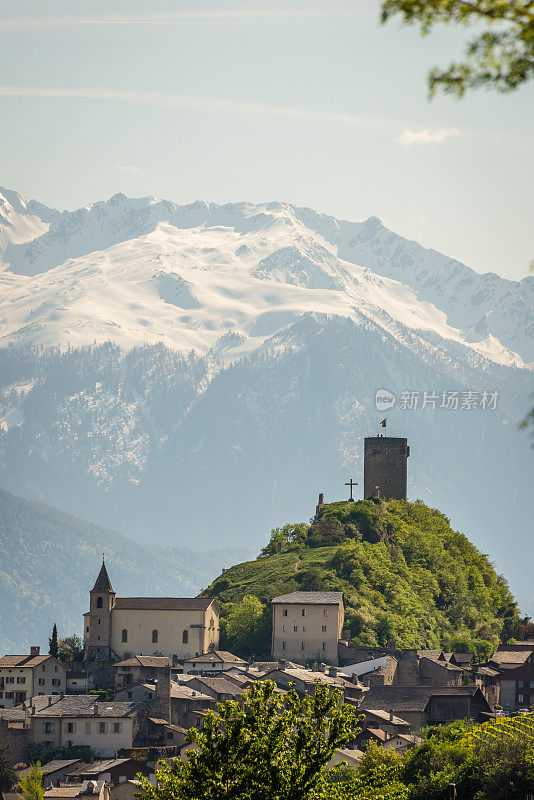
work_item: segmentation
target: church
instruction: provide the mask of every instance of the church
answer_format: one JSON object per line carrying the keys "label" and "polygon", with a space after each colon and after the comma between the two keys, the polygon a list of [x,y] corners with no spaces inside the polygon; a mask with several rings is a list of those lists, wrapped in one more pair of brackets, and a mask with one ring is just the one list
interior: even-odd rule
{"label": "church", "polygon": [[161,655],[182,661],[217,648],[219,643],[219,607],[216,598],[116,597],[104,560],[93,588],[90,592],[90,610],[84,616],[84,647],[86,660],[107,663],[128,658],[134,655]]}

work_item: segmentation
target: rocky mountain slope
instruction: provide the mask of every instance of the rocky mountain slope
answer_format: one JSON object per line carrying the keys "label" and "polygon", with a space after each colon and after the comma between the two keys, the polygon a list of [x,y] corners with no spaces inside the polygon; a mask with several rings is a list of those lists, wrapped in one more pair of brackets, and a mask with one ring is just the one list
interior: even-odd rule
{"label": "rocky mountain slope", "polygon": [[[376,433],[376,422],[387,414],[389,432],[410,438],[409,494],[443,509],[498,561],[527,608],[528,563],[519,556],[529,544],[529,478],[532,466],[528,438],[516,428],[529,403],[534,335],[532,307],[533,277],[515,283],[494,275],[480,275],[464,265],[390,232],[375,218],[356,224],[283,203],[219,205],[201,202],[181,207],[166,201],[118,196],[73,212],[59,212],[2,189],[0,301],[0,485],[27,498],[41,500],[143,540],[183,544],[194,538],[201,548],[238,544],[256,548],[274,523],[308,516],[320,490],[334,497],[350,475],[362,484],[363,436]],[[384,412],[375,408],[376,389],[387,389],[397,396],[394,407]],[[443,399],[456,391],[458,406]]]}

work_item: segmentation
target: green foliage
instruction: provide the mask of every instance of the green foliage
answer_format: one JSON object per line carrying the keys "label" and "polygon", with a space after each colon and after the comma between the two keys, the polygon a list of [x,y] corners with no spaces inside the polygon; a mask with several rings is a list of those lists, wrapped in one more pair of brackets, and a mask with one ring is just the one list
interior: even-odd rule
{"label": "green foliage", "polygon": [[288,523],[281,528],[278,527],[272,530],[269,542],[261,551],[259,557],[270,555],[300,546],[306,539],[308,532],[308,526],[303,523],[294,524]]}
{"label": "green foliage", "polygon": [[16,776],[12,761],[7,754],[7,747],[3,748],[0,748],[0,795],[4,792],[10,792],[16,781]]}
{"label": "green foliage", "polygon": [[93,760],[95,755],[89,746],[82,745],[70,747],[65,746],[59,747],[54,747],[46,746],[42,743],[30,743],[27,749],[29,762],[34,763],[38,762],[43,765],[53,760],[81,759],[83,761],[89,762]]}
{"label": "green foliage", "polygon": [[265,647],[265,643],[270,637],[269,629],[271,612],[269,606],[263,603],[256,597],[252,595],[246,595],[240,603],[230,603],[225,607],[224,628],[225,640],[232,649],[247,655],[262,652]]}
{"label": "green foliage", "polygon": [[434,68],[428,76],[431,96],[439,89],[447,93],[462,97],[468,89],[483,87],[495,88],[501,92],[510,92],[534,76],[534,2],[530,0],[384,0],[382,4],[382,21],[385,22],[397,14],[405,23],[418,25],[424,35],[438,24],[476,25],[479,33],[467,44],[464,62],[453,63],[445,70]]}
{"label": "green foliage", "polygon": [[73,634],[59,640],[57,649],[60,660],[67,662],[83,660],[83,643],[81,637],[76,634]]}
{"label": "green foliage", "polygon": [[56,623],[54,623],[51,637],[49,639],[49,655],[50,655],[56,658],[58,657],[58,634],[57,627]]}
{"label": "green foliage", "polygon": [[357,733],[357,717],[352,709],[340,704],[340,692],[329,693],[327,686],[317,686],[314,695],[302,698],[292,689],[284,695],[278,694],[273,681],[258,682],[241,697],[241,702],[230,701],[219,705],[218,713],[209,713],[201,730],[190,729],[190,741],[196,745],[188,754],[188,761],[160,762],[156,786],[141,776],[142,796],[148,800],[222,800],[230,797],[239,800],[305,800],[309,798],[319,798],[327,765],[336,749],[348,743]]}
{"label": "green foliage", "polygon": [[[488,559],[462,534],[453,530],[445,515],[418,502],[364,500],[353,503],[327,504],[311,526],[290,526],[293,530],[299,527],[298,537],[280,539],[276,533],[276,552],[230,568],[203,593],[208,596],[216,593],[222,599],[222,627],[234,603],[239,603],[245,591],[267,607],[273,597],[299,590],[334,590],[343,592],[346,611],[346,625],[351,631],[353,645],[444,648],[473,652],[478,660],[485,660],[501,638],[506,641],[521,629],[516,603],[503,577],[498,576]],[[265,642],[270,638],[270,614],[265,612]]]}
{"label": "green foliage", "polygon": [[31,764],[28,773],[24,776],[20,778],[16,786],[16,792],[25,800],[44,800],[44,796],[43,777],[41,769],[41,764],[38,762],[34,764]]}

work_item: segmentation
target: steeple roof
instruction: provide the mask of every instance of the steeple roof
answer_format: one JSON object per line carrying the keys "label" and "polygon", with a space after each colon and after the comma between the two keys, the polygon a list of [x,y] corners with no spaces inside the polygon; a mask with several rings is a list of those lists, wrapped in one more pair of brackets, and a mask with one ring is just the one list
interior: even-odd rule
{"label": "steeple roof", "polygon": [[92,592],[110,592],[114,593],[108,573],[104,561],[103,562],[100,571],[93,588]]}

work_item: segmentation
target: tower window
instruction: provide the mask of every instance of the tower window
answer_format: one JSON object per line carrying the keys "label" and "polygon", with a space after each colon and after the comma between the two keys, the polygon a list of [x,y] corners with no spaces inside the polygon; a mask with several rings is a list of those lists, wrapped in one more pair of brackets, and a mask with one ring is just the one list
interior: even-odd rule
{"label": "tower window", "polygon": [[127,629],[123,629],[122,632],[122,642],[125,643],[128,641],[128,633]]}
{"label": "tower window", "polygon": [[188,643],[188,631],[184,629],[182,637],[182,642],[184,643]]}
{"label": "tower window", "polygon": [[102,597],[98,597],[97,600],[97,608],[102,608],[103,606],[103,599]]}
{"label": "tower window", "polygon": [[158,630],[156,629],[155,628],[152,632],[152,643],[157,643],[158,641]]}

